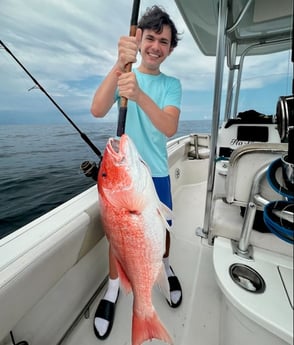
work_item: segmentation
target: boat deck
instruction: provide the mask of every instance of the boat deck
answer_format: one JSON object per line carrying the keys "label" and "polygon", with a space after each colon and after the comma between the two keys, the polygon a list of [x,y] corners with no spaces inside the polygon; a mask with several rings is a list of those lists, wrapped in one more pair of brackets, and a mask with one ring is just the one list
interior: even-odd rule
{"label": "boat deck", "polygon": [[[216,329],[218,320],[216,309],[219,302],[219,292],[214,279],[211,250],[208,245],[202,245],[202,240],[194,234],[196,228],[203,225],[205,201],[196,196],[205,195],[206,182],[184,186],[174,194],[174,212],[176,216],[173,222],[173,231],[171,235],[171,246],[170,263],[181,281],[183,292],[183,301],[180,307],[176,309],[171,309],[157,287],[153,289],[153,303],[163,323],[168,330],[175,344],[191,344],[195,338],[195,333],[201,344],[202,334],[206,345],[217,343],[214,338],[218,333]],[[132,294],[126,295],[122,290],[117,304],[115,321],[110,336],[102,342],[96,338],[93,331],[93,319],[98,304],[104,293],[105,287],[91,306],[88,318],[83,318],[68,338],[64,340],[63,344],[77,345],[84,344],[93,345],[100,342],[106,345],[122,345],[131,344]],[[211,289],[211,297],[209,301],[201,297],[201,293],[207,295],[207,289]],[[198,280],[199,273],[207,279]],[[153,344],[163,344],[158,340],[153,340]],[[201,274],[202,269],[207,271],[205,275]]]}

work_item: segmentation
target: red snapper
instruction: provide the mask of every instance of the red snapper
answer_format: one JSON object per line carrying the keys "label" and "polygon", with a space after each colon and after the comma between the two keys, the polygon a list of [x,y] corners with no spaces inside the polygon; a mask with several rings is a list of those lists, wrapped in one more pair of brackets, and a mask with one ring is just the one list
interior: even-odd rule
{"label": "red snapper", "polygon": [[102,218],[106,234],[116,260],[116,264],[121,282],[127,292],[133,291],[132,345],[140,345],[146,340],[159,339],[172,345],[172,340],[159,318],[152,303],[152,289],[156,281],[166,279],[162,259],[165,249],[165,233],[168,226],[165,218],[170,218],[171,212],[158,198],[149,169],[140,156],[134,144],[125,133],[120,139],[110,138],[105,149],[98,176],[98,189]]}

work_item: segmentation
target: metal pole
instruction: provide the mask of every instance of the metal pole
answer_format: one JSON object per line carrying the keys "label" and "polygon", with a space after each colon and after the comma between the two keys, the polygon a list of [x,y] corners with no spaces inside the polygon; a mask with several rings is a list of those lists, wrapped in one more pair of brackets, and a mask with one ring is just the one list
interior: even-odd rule
{"label": "metal pole", "polygon": [[216,66],[214,88],[214,95],[213,110],[212,121],[211,142],[211,146],[209,164],[209,173],[207,185],[207,191],[205,213],[203,234],[207,237],[211,219],[210,220],[212,205],[212,201],[214,181],[215,169],[215,165],[218,134],[221,104],[221,99],[223,78],[223,74],[225,54],[225,46],[226,40],[225,35],[227,20],[227,0],[220,0],[219,5],[218,30],[217,38],[216,61]]}

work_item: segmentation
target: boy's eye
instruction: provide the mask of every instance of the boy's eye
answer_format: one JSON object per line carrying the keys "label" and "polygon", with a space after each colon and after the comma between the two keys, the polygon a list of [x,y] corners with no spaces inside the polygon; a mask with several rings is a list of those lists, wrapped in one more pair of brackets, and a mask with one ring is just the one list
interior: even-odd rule
{"label": "boy's eye", "polygon": [[[159,44],[163,46],[167,46],[169,44],[169,40],[162,38],[164,39],[159,39]],[[156,38],[152,36],[146,36],[146,38],[145,38],[147,41],[152,42],[156,40]]]}

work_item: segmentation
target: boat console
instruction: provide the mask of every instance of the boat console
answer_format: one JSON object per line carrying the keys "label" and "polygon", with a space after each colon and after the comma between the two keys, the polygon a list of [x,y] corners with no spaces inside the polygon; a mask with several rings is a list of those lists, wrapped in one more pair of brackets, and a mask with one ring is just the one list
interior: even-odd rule
{"label": "boat console", "polygon": [[[283,345],[290,343],[293,332],[292,318],[293,312],[293,269],[294,217],[294,180],[293,176],[294,156],[293,97],[281,97],[278,102],[276,115],[271,124],[266,117],[250,124],[237,119],[228,122],[220,130],[221,143],[218,150],[219,160],[216,166],[216,176],[215,185],[219,185],[214,194],[214,214],[209,235],[210,243],[214,243],[214,265],[219,285],[224,295],[223,306],[225,315],[223,328],[232,330],[232,322],[239,333],[226,338],[224,344],[232,344],[242,337],[248,341],[248,328],[257,337],[262,345],[267,343]],[[227,146],[224,139],[228,133],[238,138],[253,139],[236,147]],[[265,233],[255,227],[256,215],[258,211],[261,215],[266,229]],[[272,130],[276,140],[269,140],[269,134]],[[259,138],[253,136],[260,129]],[[240,207],[246,209],[242,217]],[[219,188],[221,179],[223,189]],[[275,306],[279,304],[279,311]],[[276,304],[271,303],[275,300]]]}
{"label": "boat console", "polygon": [[221,127],[219,131],[217,154],[218,159],[228,159],[234,150],[239,147],[254,142],[264,142],[279,143],[281,140],[275,121],[275,117],[259,113],[254,110],[249,110],[245,112],[239,113],[237,117],[226,121]]}

